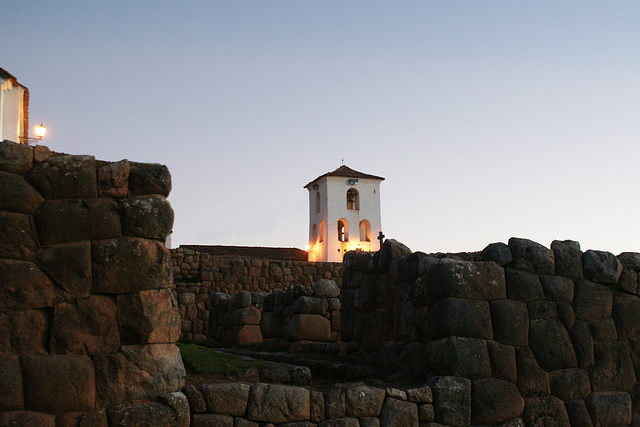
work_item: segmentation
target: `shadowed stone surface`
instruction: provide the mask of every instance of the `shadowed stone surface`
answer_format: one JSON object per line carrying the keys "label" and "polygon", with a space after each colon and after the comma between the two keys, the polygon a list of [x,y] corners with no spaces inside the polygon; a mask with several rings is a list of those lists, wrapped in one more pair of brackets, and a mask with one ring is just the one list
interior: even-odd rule
{"label": "shadowed stone surface", "polygon": [[471,403],[472,381],[466,378],[447,376],[432,377],[427,383],[433,392],[434,406],[437,408],[436,413],[436,422],[446,425],[468,425],[471,421]]}
{"label": "shadowed stone surface", "polygon": [[587,407],[595,426],[616,426],[629,425],[632,420],[632,402],[629,394],[622,392],[593,392],[585,401]]}
{"label": "shadowed stone surface", "polygon": [[524,399],[521,397],[515,384],[505,381],[493,378],[483,379],[474,380],[472,386],[472,423],[476,425],[492,425],[507,421],[520,415],[524,408]]}
{"label": "shadowed stone surface", "polygon": [[497,243],[492,243],[485,247],[481,253],[482,259],[486,261],[493,261],[500,266],[504,266],[510,264],[513,258],[512,257],[511,250],[508,245],[499,242]]}
{"label": "shadowed stone surface", "polygon": [[511,266],[512,268],[537,274],[555,274],[554,252],[540,244],[527,239],[517,238],[510,238],[508,244],[511,250],[513,258]]}
{"label": "shadowed stone surface", "polygon": [[577,361],[569,335],[559,319],[555,318],[535,321],[530,322],[529,344],[539,364],[547,370],[577,367]]}
{"label": "shadowed stone surface", "polygon": [[24,409],[24,401],[21,363],[19,357],[15,356],[0,356],[0,411],[11,411]]}
{"label": "shadowed stone surface", "polygon": [[24,177],[14,174],[0,171],[0,210],[26,214],[34,214],[37,210],[44,200],[42,196],[31,185]]}
{"label": "shadowed stone surface", "polygon": [[277,424],[286,422],[305,421],[309,419],[310,415],[309,391],[305,388],[259,383],[252,386],[250,392],[249,403],[247,409],[247,418],[253,421],[265,422]]}
{"label": "shadowed stone surface", "polygon": [[522,417],[527,426],[534,427],[557,426],[569,426],[569,420],[568,415],[562,401],[553,396],[525,399],[525,408]]}
{"label": "shadowed stone surface", "polygon": [[416,427],[419,425],[417,404],[388,397],[387,396],[382,407],[380,418],[380,424],[384,426],[411,426]]}
{"label": "shadowed stone surface", "polygon": [[146,164],[132,163],[129,173],[129,189],[131,194],[135,196],[153,194],[158,194],[167,197],[171,190],[172,185],[170,172],[165,165],[155,164]]}
{"label": "shadowed stone surface", "polygon": [[504,344],[515,346],[528,344],[529,328],[529,318],[526,303],[509,299],[492,301],[490,306],[495,340]]}
{"label": "shadowed stone surface", "polygon": [[250,389],[249,385],[238,383],[228,383],[226,384],[218,384],[202,385],[202,393],[206,401],[208,411],[213,413],[237,416],[244,416],[247,406]]}
{"label": "shadowed stone surface", "polygon": [[124,236],[146,238],[164,241],[171,232],[174,220],[174,212],[166,198],[159,195],[147,195],[130,198],[121,199],[119,203],[121,214],[122,232]]}
{"label": "shadowed stone surface", "polygon": [[125,159],[124,160],[102,166],[97,169],[98,189],[99,197],[114,197],[119,198],[126,197],[128,192],[128,182],[130,167],[129,161]]}
{"label": "shadowed stone surface", "polygon": [[455,298],[444,298],[431,307],[428,313],[426,323],[422,326],[423,339],[429,341],[448,336],[461,336],[475,338],[493,339],[493,334],[490,311],[488,302],[483,301]]}
{"label": "shadowed stone surface", "polygon": [[2,304],[0,307],[0,311],[15,310],[49,307],[62,300],[61,292],[50,281],[34,263],[28,261],[6,260],[0,259],[0,277],[3,279],[0,282],[0,300]]}
{"label": "shadowed stone surface", "polygon": [[582,255],[583,269],[585,278],[597,283],[612,284],[616,284],[623,270],[623,265],[612,253],[603,251],[588,250]]}
{"label": "shadowed stone surface", "polygon": [[43,272],[47,274],[56,284],[72,295],[87,295],[90,293],[92,284],[91,257],[91,246],[90,242],[77,243],[45,247],[40,249],[37,254],[37,262]]}
{"label": "shadowed stone surface", "polygon": [[35,258],[35,253],[38,248],[38,240],[34,221],[32,217],[24,214],[7,212],[0,210],[0,258],[4,258],[20,260],[28,260],[33,261]]}
{"label": "shadowed stone surface", "polygon": [[82,155],[78,156],[67,155],[52,157],[38,165],[28,174],[27,178],[45,199],[88,199],[97,197],[97,177],[95,157]]}
{"label": "shadowed stone surface", "polygon": [[118,319],[120,334],[123,345],[151,343],[169,343],[176,342],[180,337],[180,316],[177,307],[177,303],[169,289],[160,289],[117,295]]}
{"label": "shadowed stone surface", "polygon": [[582,253],[579,242],[575,241],[567,240],[562,241],[554,240],[551,245],[555,260],[555,274],[569,278],[578,279],[583,277],[582,258]]}
{"label": "shadowed stone surface", "polygon": [[607,286],[584,280],[580,280],[575,283],[574,299],[572,303],[577,319],[585,321],[590,321],[610,317],[612,312],[613,292]]}
{"label": "shadowed stone surface", "polygon": [[348,388],[345,393],[346,397],[346,416],[351,417],[360,417],[379,416],[385,397],[385,391],[381,389],[364,386]]}
{"label": "shadowed stone surface", "polygon": [[430,343],[430,349],[429,364],[432,370],[437,374],[458,376],[473,379],[491,377],[491,366],[487,348],[486,341],[481,339],[458,337],[448,337]]}

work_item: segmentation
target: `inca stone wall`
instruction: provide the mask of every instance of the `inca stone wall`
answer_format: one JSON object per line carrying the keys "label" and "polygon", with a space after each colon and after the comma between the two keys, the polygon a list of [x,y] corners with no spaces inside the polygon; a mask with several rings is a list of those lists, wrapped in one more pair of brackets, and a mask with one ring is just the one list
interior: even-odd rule
{"label": "inca stone wall", "polygon": [[183,384],[184,368],[176,343],[180,333],[180,317],[171,291],[172,279],[170,254],[163,243],[173,224],[173,212],[166,199],[171,187],[170,174],[164,165],[130,163],[126,160],[115,163],[99,162],[92,156],[57,155],[44,146],[33,147],[3,141],[0,149],[0,425],[75,425],[71,421],[83,417],[88,425],[106,425],[107,407],[179,390]]}
{"label": "inca stone wall", "polygon": [[348,252],[344,260],[341,317],[341,340],[351,343],[351,358],[395,366],[424,376],[433,391],[436,422],[447,425],[494,425],[512,420],[529,426],[542,425],[603,426],[640,425],[640,395],[638,385],[640,370],[640,302],[637,279],[640,268],[640,253],[624,253],[617,256],[607,252],[589,250],[583,253],[577,241],[554,241],[550,249],[529,240],[513,238],[507,244],[491,244],[480,253],[446,257],[415,253],[396,241],[388,240],[378,253]]}
{"label": "inca stone wall", "polygon": [[209,333],[209,295],[213,292],[222,293],[234,296],[242,292],[270,292],[287,290],[291,284],[298,284],[309,286],[321,279],[330,279],[340,284],[341,280],[340,275],[341,263],[322,263],[286,260],[272,260],[252,258],[240,258],[216,257],[182,248],[176,248],[171,251],[176,296],[178,301],[182,324],[181,328],[182,332],[181,340],[205,341]]}

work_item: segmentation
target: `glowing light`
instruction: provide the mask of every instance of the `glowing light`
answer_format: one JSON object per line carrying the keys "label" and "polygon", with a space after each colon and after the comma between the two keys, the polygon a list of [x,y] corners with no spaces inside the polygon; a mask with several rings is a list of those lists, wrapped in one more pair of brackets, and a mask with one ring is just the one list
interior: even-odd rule
{"label": "glowing light", "polygon": [[35,127],[34,131],[36,136],[40,139],[41,139],[45,136],[47,128],[41,123],[40,125]]}
{"label": "glowing light", "polygon": [[308,252],[310,249],[311,248],[310,245],[307,244],[305,247],[305,250]]}

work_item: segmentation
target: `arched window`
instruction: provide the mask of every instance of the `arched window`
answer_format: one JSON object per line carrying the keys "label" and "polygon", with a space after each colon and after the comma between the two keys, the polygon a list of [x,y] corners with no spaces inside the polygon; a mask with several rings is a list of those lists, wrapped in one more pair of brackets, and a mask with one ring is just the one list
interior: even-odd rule
{"label": "arched window", "polygon": [[342,242],[347,242],[348,240],[348,222],[344,219],[340,219],[337,224],[338,230],[338,240]]}
{"label": "arched window", "polygon": [[319,241],[320,243],[324,241],[324,223],[322,220],[319,225]]}
{"label": "arched window", "polygon": [[370,242],[371,240],[371,236],[370,225],[369,221],[365,220],[362,220],[359,225],[360,239],[361,242]]}
{"label": "arched window", "polygon": [[313,224],[312,230],[312,234],[310,244],[312,245],[316,244],[317,240],[317,228],[316,224]]}
{"label": "arched window", "polygon": [[357,190],[353,188],[350,188],[347,192],[347,209],[350,210],[359,210],[359,195]]}
{"label": "arched window", "polygon": [[319,192],[316,192],[315,202],[316,208],[316,213],[320,213],[321,207],[320,196]]}

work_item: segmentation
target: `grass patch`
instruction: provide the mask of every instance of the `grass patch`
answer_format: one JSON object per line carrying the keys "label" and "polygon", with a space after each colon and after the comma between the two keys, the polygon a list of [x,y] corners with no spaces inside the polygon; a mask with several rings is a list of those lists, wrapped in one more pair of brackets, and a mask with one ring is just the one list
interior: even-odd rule
{"label": "grass patch", "polygon": [[179,343],[176,344],[179,347],[184,364],[186,368],[198,374],[229,375],[233,375],[255,368],[259,370],[264,368],[265,364],[258,362],[244,360],[237,356],[237,355],[219,352],[212,349],[195,344]]}

